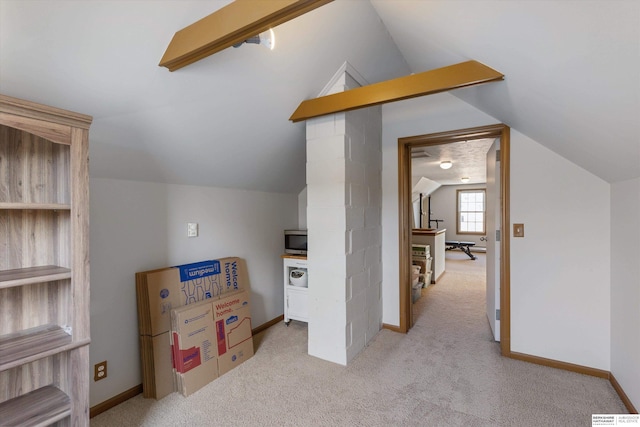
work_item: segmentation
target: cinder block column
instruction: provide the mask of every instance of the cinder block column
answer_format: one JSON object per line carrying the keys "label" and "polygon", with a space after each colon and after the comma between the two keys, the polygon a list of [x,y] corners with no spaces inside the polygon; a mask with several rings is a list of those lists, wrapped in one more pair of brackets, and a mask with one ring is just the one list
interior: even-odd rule
{"label": "cinder block column", "polygon": [[[309,234],[309,354],[344,365],[362,350],[367,343],[380,329],[382,315],[381,292],[382,273],[381,264],[381,174],[382,156],[381,151],[381,106],[307,120],[307,226]],[[355,87],[357,81],[346,71],[332,88],[333,92]]]}

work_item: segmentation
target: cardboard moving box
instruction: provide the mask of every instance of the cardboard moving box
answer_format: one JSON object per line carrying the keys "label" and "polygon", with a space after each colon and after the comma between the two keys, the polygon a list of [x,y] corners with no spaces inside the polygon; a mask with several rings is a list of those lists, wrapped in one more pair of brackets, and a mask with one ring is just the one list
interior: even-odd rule
{"label": "cardboard moving box", "polygon": [[171,315],[172,354],[174,378],[178,390],[186,397],[220,376],[254,356],[249,295],[249,290],[228,293],[223,298],[207,300],[172,310]]}
{"label": "cardboard moving box", "polygon": [[214,314],[218,360],[218,374],[222,375],[252,357],[254,353],[252,334],[249,294],[248,289],[226,295],[216,301],[212,301],[214,309]]}
{"label": "cardboard moving box", "polygon": [[234,257],[218,259],[136,273],[136,285],[137,305],[143,376],[143,397],[160,399],[175,390],[172,368],[171,339],[169,332],[171,328],[171,310],[192,304],[207,299],[215,300],[230,292],[250,289],[245,259]]}
{"label": "cardboard moving box", "polygon": [[172,365],[172,359],[170,343],[170,333],[166,332],[155,337],[144,335],[140,335],[140,347],[142,363],[143,389],[143,397],[152,398],[160,399],[174,391],[174,381],[172,372],[170,368]]}
{"label": "cardboard moving box", "polygon": [[187,396],[198,390],[218,377],[217,355],[215,346],[216,336],[214,324],[213,309],[211,301],[202,301],[202,302],[174,309],[171,313],[172,323],[172,348],[174,375],[178,391]]}
{"label": "cardboard moving box", "polygon": [[226,293],[243,289],[249,289],[249,281],[245,261],[235,257],[216,259],[145,272],[136,273],[136,283],[138,300],[139,330],[140,334],[155,336],[168,331],[170,327],[170,310],[210,298],[218,297]]}

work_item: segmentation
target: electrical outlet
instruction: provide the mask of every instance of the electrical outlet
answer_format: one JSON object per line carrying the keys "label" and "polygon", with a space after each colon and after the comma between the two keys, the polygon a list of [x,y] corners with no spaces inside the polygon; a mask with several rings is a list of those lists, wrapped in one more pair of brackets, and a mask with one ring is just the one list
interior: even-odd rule
{"label": "electrical outlet", "polygon": [[94,381],[98,381],[106,378],[107,376],[107,361],[102,361],[104,362],[97,363],[94,367]]}

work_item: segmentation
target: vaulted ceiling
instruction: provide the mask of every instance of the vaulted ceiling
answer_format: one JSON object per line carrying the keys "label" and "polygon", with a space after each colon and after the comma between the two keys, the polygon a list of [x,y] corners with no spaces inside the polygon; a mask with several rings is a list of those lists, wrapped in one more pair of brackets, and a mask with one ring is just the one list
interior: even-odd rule
{"label": "vaulted ceiling", "polygon": [[282,192],[298,192],[304,185],[305,150],[304,123],[291,123],[288,118],[302,100],[315,97],[346,60],[371,84],[472,59],[505,73],[505,81],[451,92],[456,96],[611,183],[640,176],[640,1],[603,1],[375,0],[337,0],[275,28],[277,44],[273,52],[253,44],[227,49],[172,73],[157,65],[174,32],[230,3],[225,0],[130,0],[126,1],[0,0],[0,93],[55,106],[95,116],[90,135],[92,176]]}

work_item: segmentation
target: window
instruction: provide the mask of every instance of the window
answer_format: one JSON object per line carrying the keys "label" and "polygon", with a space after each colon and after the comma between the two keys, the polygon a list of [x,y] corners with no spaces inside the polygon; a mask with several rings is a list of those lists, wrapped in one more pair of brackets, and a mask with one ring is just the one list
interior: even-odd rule
{"label": "window", "polygon": [[457,190],[457,234],[485,234],[485,202],[486,198],[484,189],[475,189],[473,190]]}

